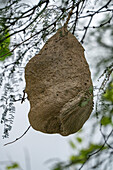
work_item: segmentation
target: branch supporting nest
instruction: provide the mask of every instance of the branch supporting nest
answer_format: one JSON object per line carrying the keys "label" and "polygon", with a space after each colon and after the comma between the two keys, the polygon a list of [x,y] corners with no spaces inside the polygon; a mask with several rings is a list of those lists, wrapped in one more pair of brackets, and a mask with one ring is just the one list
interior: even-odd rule
{"label": "branch supporting nest", "polygon": [[73,13],[74,6],[72,6],[72,8],[69,13],[68,16],[68,17],[65,24],[64,25],[66,28],[67,26],[67,25]]}

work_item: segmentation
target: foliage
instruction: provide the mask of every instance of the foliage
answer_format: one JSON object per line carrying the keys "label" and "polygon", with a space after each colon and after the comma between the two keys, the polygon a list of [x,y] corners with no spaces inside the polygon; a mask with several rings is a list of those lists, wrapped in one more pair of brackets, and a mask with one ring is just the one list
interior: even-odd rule
{"label": "foliage", "polygon": [[16,163],[14,163],[11,165],[6,167],[6,170],[9,170],[12,169],[10,170],[15,169],[19,168],[19,165]]}
{"label": "foliage", "polygon": [[[11,53],[9,48],[10,42],[10,38],[8,38],[4,40],[0,45],[0,55],[4,57],[0,58],[0,62],[1,61],[5,60],[5,58],[12,55],[12,53]],[[0,38],[1,40],[4,36],[4,38],[10,35],[7,29],[5,33],[4,31],[4,35],[0,33]],[[2,28],[3,30],[3,27]]]}
{"label": "foliage", "polygon": [[107,86],[105,93],[103,94],[104,100],[106,100],[112,103],[113,103],[113,80],[108,84],[108,88]]}

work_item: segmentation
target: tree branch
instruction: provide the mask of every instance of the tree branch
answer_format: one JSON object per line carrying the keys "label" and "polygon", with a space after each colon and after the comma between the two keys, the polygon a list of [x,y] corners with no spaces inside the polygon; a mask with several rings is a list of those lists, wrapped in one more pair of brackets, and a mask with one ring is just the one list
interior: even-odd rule
{"label": "tree branch", "polygon": [[80,170],[81,170],[86,163],[90,158],[91,157],[100,152],[104,147],[109,138],[112,134],[113,132],[113,128],[105,140],[103,144],[100,149],[99,149],[91,154],[88,155],[87,159],[82,165],[79,169]]}
{"label": "tree branch", "polygon": [[6,146],[10,144],[14,143],[20,139],[27,133],[31,126],[29,126],[25,132],[19,137],[14,140],[14,141],[4,144],[4,146]]}
{"label": "tree branch", "polygon": [[16,44],[16,48],[15,46],[12,50],[5,54],[1,56],[0,57],[0,58],[4,57],[4,56],[9,54],[13,52],[14,52],[15,49],[21,45],[29,40],[37,35],[43,31],[47,29],[53,25],[59,20],[62,15],[62,14],[55,20],[57,21],[55,21],[46,27],[36,33],[28,38],[17,45]]}
{"label": "tree branch", "polygon": [[[39,12],[39,14],[35,17],[36,18],[25,27],[23,29],[13,32],[12,34],[10,34],[4,38],[0,40],[0,43],[2,43],[4,40],[6,40],[7,38],[10,38],[11,36],[16,35],[18,33],[26,30],[31,25],[32,25],[33,22],[35,22],[37,18],[44,12],[44,10],[47,8],[47,5],[48,5],[48,1],[46,3],[45,7],[41,10],[41,12]],[[16,21],[14,21],[13,26],[15,24],[15,22],[17,22],[18,21],[18,19]],[[34,9],[36,9],[37,6],[36,5]],[[24,13],[24,14],[22,14],[22,17],[25,13],[28,13],[26,12]],[[21,16],[19,17],[20,20]],[[7,27],[5,29],[7,29]],[[27,10],[30,11],[30,10]],[[38,6],[39,6],[39,5]],[[12,25],[12,24],[11,24]],[[8,26],[9,27],[9,26]]]}

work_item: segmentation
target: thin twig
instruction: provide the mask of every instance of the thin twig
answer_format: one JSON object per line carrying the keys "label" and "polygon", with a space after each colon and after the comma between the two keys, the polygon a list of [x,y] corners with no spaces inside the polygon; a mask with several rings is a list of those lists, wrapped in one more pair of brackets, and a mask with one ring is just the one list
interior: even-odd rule
{"label": "thin twig", "polygon": [[90,19],[88,24],[85,28],[84,26],[85,30],[84,34],[81,40],[81,42],[82,44],[85,37],[89,27],[94,16],[94,15],[99,13],[103,8],[107,8],[111,1],[112,0],[109,0],[105,5],[100,8],[92,14],[89,14]]}
{"label": "thin twig", "polygon": [[46,27],[42,29],[33,35],[28,38],[17,45],[10,51],[7,53],[1,56],[0,57],[1,58],[13,52],[14,52],[14,50],[18,47],[32,38],[44,31],[49,28],[53,25],[59,20],[63,13],[55,20],[55,21]]}
{"label": "thin twig", "polygon": [[31,126],[29,126],[25,132],[19,137],[14,140],[14,141],[4,144],[4,146],[14,143],[20,139],[27,133]]}
{"label": "thin twig", "polygon": [[41,9],[41,13],[40,11],[39,14],[34,18],[32,22],[31,22],[24,28],[20,30],[16,31],[11,34],[10,34],[4,38],[0,40],[0,44],[1,43],[8,38],[9,38],[14,35],[20,32],[25,31],[31,24],[32,26],[32,23],[36,21],[36,20],[44,11],[47,7],[48,3],[46,3],[46,4],[42,10]]}
{"label": "thin twig", "polygon": [[78,18],[79,10],[78,12],[79,8],[79,4],[77,4],[76,16],[74,26],[72,34],[74,34],[76,27]]}
{"label": "thin twig", "polygon": [[90,158],[91,157],[100,152],[104,147],[109,138],[113,132],[113,130],[111,130],[111,131],[105,140],[103,144],[100,149],[99,149],[91,154],[89,154],[86,160],[81,166],[79,169],[80,170],[81,170],[86,163]]}
{"label": "thin twig", "polygon": [[21,100],[21,105],[25,100],[25,90],[23,90],[23,96]]}
{"label": "thin twig", "polygon": [[109,144],[108,143],[106,140],[106,137],[102,130],[102,124],[100,124],[100,131],[105,142],[107,146],[111,149],[113,149],[113,147]]}
{"label": "thin twig", "polygon": [[85,28],[85,30],[84,34],[81,40],[81,42],[82,44],[85,37],[89,27],[93,18],[93,15],[91,15],[91,17],[87,26],[83,28]]}
{"label": "thin twig", "polygon": [[[17,19],[11,23],[9,24],[11,25],[4,27],[6,28],[1,31],[4,31],[10,27],[12,25],[13,25],[20,19],[28,17],[31,15],[33,15],[36,9],[36,8],[41,7],[41,5],[45,3],[45,1],[42,1],[37,4],[39,5],[36,5],[24,12],[18,17],[17,17],[13,19]],[[44,8],[48,5],[49,1],[47,1],[45,7]],[[31,10],[32,12],[29,14],[29,13]],[[28,14],[25,16],[23,15]],[[4,37],[7,38],[9,37]],[[0,42],[2,41],[1,39]],[[8,17],[7,19],[9,19]],[[10,36],[12,36],[11,34]],[[12,18],[11,17],[11,19],[12,19]],[[3,41],[4,41],[4,40],[3,39]]]}

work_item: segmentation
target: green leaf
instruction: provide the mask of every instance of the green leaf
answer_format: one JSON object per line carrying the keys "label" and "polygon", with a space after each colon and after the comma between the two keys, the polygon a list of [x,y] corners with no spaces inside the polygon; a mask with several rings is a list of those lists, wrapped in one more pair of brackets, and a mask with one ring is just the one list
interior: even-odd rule
{"label": "green leaf", "polygon": [[106,117],[104,116],[101,120],[101,124],[104,126],[108,126],[106,125],[112,124],[112,122],[109,116],[108,118],[106,115]]}
{"label": "green leaf", "polygon": [[19,165],[17,163],[13,163],[11,166],[7,166],[6,168],[7,170],[19,168]]}
{"label": "green leaf", "polygon": [[73,150],[74,149],[76,148],[75,144],[71,141],[69,141],[69,143]]}
{"label": "green leaf", "polygon": [[103,145],[99,144],[95,144],[91,143],[87,148],[83,149],[80,150],[78,154],[79,155],[72,155],[70,158],[70,162],[71,160],[73,164],[83,164],[87,159],[89,155],[90,154],[94,152],[99,149],[103,150],[108,148],[107,147],[103,147]]}
{"label": "green leaf", "polygon": [[62,170],[62,162],[61,164],[60,162],[56,164],[55,167],[52,168],[52,170]]}
{"label": "green leaf", "polygon": [[70,156],[70,161],[75,164],[83,164],[86,160],[86,156],[85,158],[81,155],[79,155],[75,156],[77,155],[74,155]]}
{"label": "green leaf", "polygon": [[84,149],[83,148],[80,152],[81,156],[82,154],[85,158],[86,157],[91,153],[92,153],[97,150],[99,149],[103,150],[107,148],[108,147],[101,147],[104,145],[96,144],[91,143],[88,148]]}
{"label": "green leaf", "polygon": [[93,93],[93,86],[90,86],[89,88],[89,92],[92,93]]}
{"label": "green leaf", "polygon": [[110,84],[109,82],[108,88],[107,88],[105,93],[103,95],[104,99],[113,103],[113,82],[111,82]]}
{"label": "green leaf", "polygon": [[82,138],[78,137],[76,139],[80,144],[82,142]]}
{"label": "green leaf", "polygon": [[[5,39],[1,44],[0,42],[0,61],[4,61],[6,58],[7,57],[11,56],[12,54],[10,51],[9,47],[10,43],[10,38]],[[9,36],[9,32],[6,30],[7,31],[3,34],[0,33],[0,39],[2,39],[8,36]],[[1,57],[2,55],[3,57]],[[5,56],[3,56],[3,55],[4,55]]]}
{"label": "green leaf", "polygon": [[88,104],[88,100],[81,102],[80,106],[83,107],[84,107]]}
{"label": "green leaf", "polygon": [[55,170],[62,170],[62,169],[58,167],[59,168],[52,169]]}

